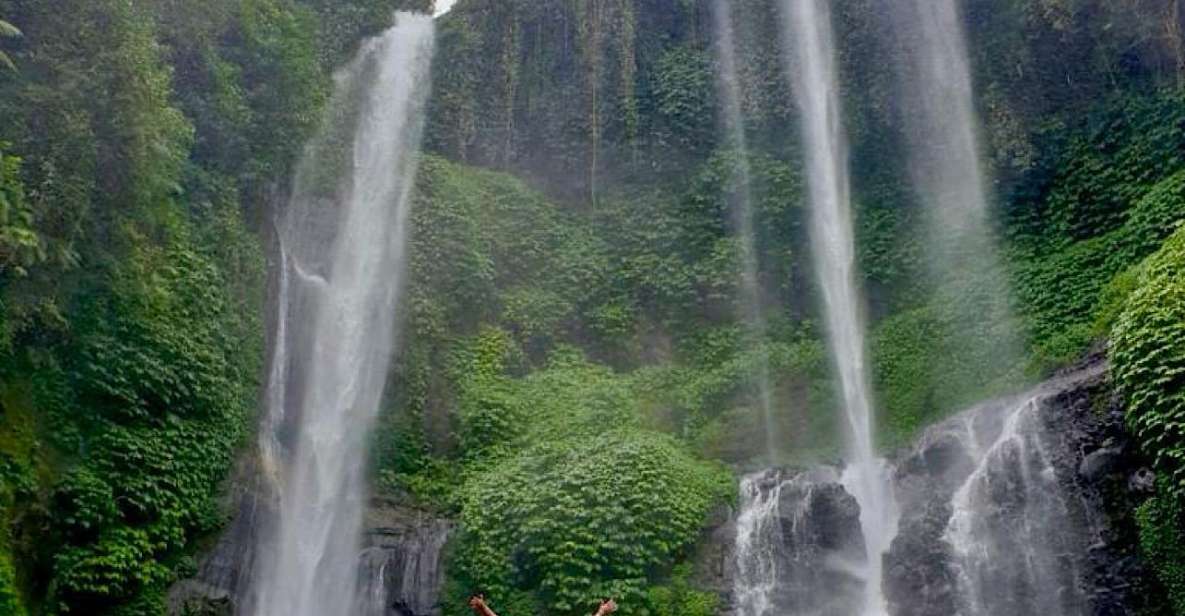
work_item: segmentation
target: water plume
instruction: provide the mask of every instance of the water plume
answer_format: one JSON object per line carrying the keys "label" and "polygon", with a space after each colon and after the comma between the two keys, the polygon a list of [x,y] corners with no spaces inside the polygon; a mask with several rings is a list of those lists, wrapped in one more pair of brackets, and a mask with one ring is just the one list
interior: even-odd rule
{"label": "water plume", "polygon": [[979,122],[975,107],[973,81],[963,23],[955,0],[902,0],[887,5],[894,42],[903,123],[908,145],[908,163],[913,185],[925,214],[929,274],[936,292],[947,346],[964,359],[950,362],[972,365],[974,384],[956,380],[954,374],[936,375],[936,382],[983,388],[995,381],[1017,380],[1019,345],[1011,305],[1007,272],[1001,259],[992,222],[989,184],[980,155]]}
{"label": "water plume", "polygon": [[752,344],[760,353],[755,374],[757,393],[765,428],[765,456],[773,462],[780,458],[779,440],[774,417],[774,403],[767,345],[767,322],[763,310],[753,206],[752,173],[741,103],[741,85],[739,79],[734,28],[730,10],[731,4],[725,0],[712,0],[712,13],[715,38],[717,89],[721,98],[721,121],[724,134],[736,157],[733,179],[732,210],[735,231],[740,244],[741,260],[741,317],[747,328]]}

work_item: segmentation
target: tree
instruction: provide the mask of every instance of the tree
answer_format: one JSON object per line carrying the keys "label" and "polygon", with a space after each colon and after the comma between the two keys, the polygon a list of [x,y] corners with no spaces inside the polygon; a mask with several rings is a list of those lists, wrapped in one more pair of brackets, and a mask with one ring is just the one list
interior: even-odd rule
{"label": "tree", "polygon": [[[13,38],[23,36],[20,30],[8,22],[0,19],[0,37],[5,38]],[[2,51],[0,51],[0,66],[8,67],[11,70],[17,70],[11,59]]]}

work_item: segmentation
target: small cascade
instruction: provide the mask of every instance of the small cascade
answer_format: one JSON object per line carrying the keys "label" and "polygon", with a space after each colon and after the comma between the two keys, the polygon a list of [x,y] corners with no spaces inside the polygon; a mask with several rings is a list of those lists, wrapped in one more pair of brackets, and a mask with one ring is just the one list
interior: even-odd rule
{"label": "small cascade", "polygon": [[822,467],[803,474],[774,469],[747,476],[741,481],[741,509],[736,522],[733,592],[739,616],[777,616],[788,614],[811,616],[850,616],[862,610],[864,584],[858,573],[864,562],[865,551],[860,524],[860,507],[840,483],[839,473]]}
{"label": "small cascade", "polygon": [[[886,581],[891,611],[895,616],[929,616],[938,614],[962,616],[1077,616],[1093,612],[1085,588],[1107,582],[1093,578],[1085,564],[1091,551],[1107,552],[1106,516],[1099,515],[1093,487],[1079,475],[1086,451],[1100,446],[1084,423],[1100,421],[1087,401],[1063,396],[1062,392],[1090,387],[1103,373],[1095,368],[1062,381],[1053,381],[1024,396],[985,404],[930,428],[899,466],[895,480],[903,506],[902,529],[887,559],[893,574]],[[1122,596],[1109,589],[1097,596]]]}
{"label": "small cascade", "polygon": [[261,464],[273,520],[258,525],[258,556],[246,612],[262,616],[307,616],[350,613],[355,608],[364,511],[367,504],[365,466],[370,427],[378,414],[395,340],[409,198],[414,180],[434,35],[431,16],[396,13],[394,27],[363,44],[355,60],[337,75],[335,92],[318,137],[307,146],[297,171],[292,196],[277,229],[280,256],[276,321],[267,397],[268,406],[260,436]]}
{"label": "small cascade", "polygon": [[[1081,553],[1080,514],[1071,505],[1057,479],[1053,460],[1044,443],[1044,429],[1039,423],[1037,399],[1029,398],[1012,409],[998,437],[982,451],[972,451],[979,464],[951,499],[952,516],[943,537],[953,549],[953,564],[961,597],[959,614],[970,616],[992,616],[998,614],[1072,616],[1084,613],[1085,602],[1077,585]],[[976,443],[973,433],[968,442]]]}
{"label": "small cascade", "polygon": [[386,512],[387,519],[376,521],[377,526],[368,531],[359,564],[360,592],[358,613],[364,616],[437,616],[441,613],[440,596],[444,579],[443,552],[452,528],[448,521],[398,510]]}
{"label": "small cascade", "polygon": [[387,581],[390,559],[381,549],[370,548],[363,551],[360,558],[359,586],[357,595],[358,599],[358,606],[354,612],[360,616],[385,616],[387,612],[389,592]]}
{"label": "small cascade", "polygon": [[736,572],[734,580],[736,600],[743,616],[761,616],[771,613],[773,592],[778,587],[779,569],[776,560],[776,548],[783,542],[779,519],[782,482],[772,470],[761,473],[744,477],[740,484],[740,512],[736,521]]}

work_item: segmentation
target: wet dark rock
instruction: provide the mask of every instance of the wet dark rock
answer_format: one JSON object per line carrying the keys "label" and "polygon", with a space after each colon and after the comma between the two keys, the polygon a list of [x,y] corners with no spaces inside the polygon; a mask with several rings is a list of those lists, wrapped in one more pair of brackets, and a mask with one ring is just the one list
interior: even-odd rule
{"label": "wet dark rock", "polygon": [[1097,450],[1084,457],[1078,468],[1078,474],[1084,480],[1090,482],[1098,481],[1113,472],[1121,466],[1123,453],[1119,448],[1110,447]]}
{"label": "wet dark rock", "polygon": [[1145,494],[1151,494],[1155,492],[1156,482],[1156,475],[1150,468],[1141,468],[1130,475],[1128,482],[1128,489],[1134,492]]}
{"label": "wet dark rock", "polygon": [[950,566],[951,547],[943,538],[951,512],[949,504],[932,500],[924,505],[926,510],[901,521],[899,533],[885,559],[884,568],[886,600],[895,614],[909,613],[918,616],[949,616],[957,612],[958,594],[956,574]]}
{"label": "wet dark rock", "polygon": [[[892,616],[934,616],[955,614],[1027,616],[1132,616],[1160,611],[1164,598],[1139,556],[1135,526],[1131,516],[1151,482],[1142,473],[1123,422],[1122,408],[1108,385],[1104,363],[1098,360],[1053,380],[1032,393],[1032,415],[1021,428],[1026,438],[997,451],[989,480],[976,483],[977,532],[989,532],[999,539],[989,548],[1004,550],[973,571],[993,590],[979,601],[987,611],[969,611],[959,581],[960,565],[951,542],[952,498],[967,481],[986,444],[995,440],[1023,397],[986,404],[931,428],[898,465],[895,480],[902,513],[900,529],[885,562],[885,591]],[[1044,544],[1048,575],[1035,585],[1007,561],[1039,539]],[[1056,515],[1056,524],[1026,530],[1026,524],[1048,524],[1047,520],[1024,519],[1034,509]],[[1039,503],[1050,493],[1058,497]]]}
{"label": "wet dark rock", "polygon": [[444,576],[443,550],[452,528],[451,521],[390,501],[376,501],[367,513],[360,577],[363,586],[360,598],[365,605],[366,616],[438,616],[441,612],[440,600]]}

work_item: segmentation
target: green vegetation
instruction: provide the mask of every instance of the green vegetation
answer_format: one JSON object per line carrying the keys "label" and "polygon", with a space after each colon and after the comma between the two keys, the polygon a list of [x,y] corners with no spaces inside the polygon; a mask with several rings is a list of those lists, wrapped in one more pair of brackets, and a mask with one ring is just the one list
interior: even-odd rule
{"label": "green vegetation", "polygon": [[1114,326],[1111,351],[1113,374],[1127,402],[1128,422],[1159,476],[1158,494],[1143,505],[1138,513],[1142,546],[1167,589],[1178,611],[1185,609],[1185,520],[1181,506],[1185,493],[1185,317],[1185,233],[1185,229],[1176,232],[1140,269],[1138,284],[1130,294]]}
{"label": "green vegetation", "polygon": [[391,5],[336,2],[327,7],[284,0],[221,0],[197,4],[167,0],[70,0],[52,3],[10,0],[0,2],[4,37],[23,31],[18,47],[7,37],[1,63],[17,70],[0,72],[0,312],[0,613],[162,614],[165,593],[202,538],[222,528],[219,494],[254,421],[265,338],[262,325],[265,262],[258,231],[275,183],[283,181],[319,115],[329,87],[331,62],[388,18]]}
{"label": "green vegetation", "polygon": [[469,587],[485,587],[499,597],[523,597],[523,601],[540,603],[548,612],[567,613],[583,610],[590,597],[615,596],[636,604],[645,601],[649,579],[695,542],[708,509],[731,494],[732,476],[722,468],[695,461],[684,446],[669,437],[641,427],[637,398],[622,379],[561,351],[553,364],[494,400],[485,399],[462,406],[462,421],[482,438],[469,463],[473,473],[460,492],[462,534],[450,574]]}
{"label": "green vegetation", "polygon": [[[461,531],[450,550],[449,613],[473,585],[488,587],[506,613],[578,614],[597,594],[615,594],[642,613],[706,615],[717,609],[687,561],[709,512],[734,498],[730,470],[831,459],[838,450],[834,382],[821,333],[801,195],[800,160],[771,1],[738,3],[736,22],[749,153],[731,151],[719,141],[711,26],[706,2],[465,0],[441,23],[425,154],[415,202],[404,337],[375,445],[374,469],[379,490],[457,518]],[[420,0],[0,0],[0,265],[0,614],[155,614],[197,545],[224,523],[217,496],[252,429],[263,353],[264,236],[300,150],[327,105],[332,71],[399,6],[427,7]],[[846,90],[863,283],[870,297],[870,356],[883,446],[893,448],[962,405],[1018,387],[1079,358],[1110,335],[1116,381],[1129,402],[1131,425],[1161,477],[1160,493],[1140,510],[1144,549],[1182,606],[1180,500],[1185,489],[1185,404],[1181,398],[1185,193],[1185,49],[1171,2],[1114,3],[1107,0],[1004,1],[968,5],[967,19],[997,191],[1007,271],[970,271],[958,281],[928,282],[916,200],[910,192],[876,1],[856,0],[836,9]],[[750,169],[764,332],[753,332],[741,302],[741,249],[733,217],[743,164]],[[1023,362],[996,366],[1015,326],[1023,331]],[[999,276],[1010,276],[1016,302],[981,292]],[[768,425],[759,402],[763,371],[776,402]]]}
{"label": "green vegetation", "polygon": [[[0,19],[0,39],[20,37],[22,34],[20,30],[8,22]],[[16,66],[8,55],[0,50],[0,67],[6,68],[10,70],[15,70]]]}
{"label": "green vegetation", "polygon": [[1138,286],[1131,294],[1115,326],[1112,338],[1113,372],[1128,403],[1128,419],[1135,433],[1152,456],[1157,469],[1176,493],[1185,495],[1185,392],[1181,386],[1185,375],[1185,231],[1177,231],[1161,250],[1143,265]]}
{"label": "green vegetation", "polygon": [[[757,365],[766,360],[781,396],[795,403],[778,408],[775,428],[797,460],[832,452],[836,446],[825,354],[815,328],[806,320],[775,319],[765,340],[755,340],[737,321],[738,246],[731,235],[726,204],[732,193],[737,155],[725,152],[709,161],[683,191],[604,196],[596,211],[566,209],[508,174],[473,169],[430,156],[423,161],[414,224],[407,347],[396,369],[397,392],[378,438],[377,470],[383,490],[411,492],[418,500],[459,516],[462,533],[449,561],[453,593],[449,605],[460,606],[469,587],[495,589],[503,608],[568,613],[585,609],[580,601],[604,591],[659,610],[657,598],[673,592],[693,610],[706,605],[676,574],[711,507],[727,502],[733,489],[730,475],[704,457],[746,464],[764,455],[765,429],[757,402]],[[760,216],[795,222],[771,223],[761,248],[772,252],[770,277],[801,269],[797,254],[779,250],[799,228],[795,178],[783,162],[754,158],[755,184],[761,191]],[[572,539],[597,532],[604,530],[600,543]],[[788,293],[768,301],[804,302]],[[668,516],[646,516],[642,511],[668,511]]]}
{"label": "green vegetation", "polygon": [[1154,568],[1161,582],[1167,589],[1175,614],[1185,610],[1185,513],[1185,507],[1180,495],[1172,493],[1171,488],[1162,487],[1162,494],[1145,502],[1136,512],[1140,535],[1140,547]]}

